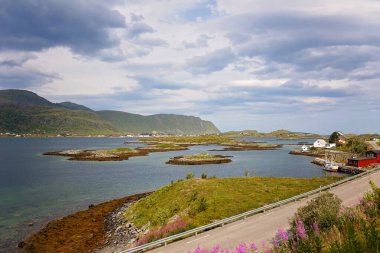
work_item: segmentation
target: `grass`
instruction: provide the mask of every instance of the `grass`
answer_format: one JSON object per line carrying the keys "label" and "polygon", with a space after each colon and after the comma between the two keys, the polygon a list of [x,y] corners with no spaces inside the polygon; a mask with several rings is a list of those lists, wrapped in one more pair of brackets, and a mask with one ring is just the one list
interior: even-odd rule
{"label": "grass", "polygon": [[215,155],[211,155],[207,153],[197,153],[199,154],[188,155],[183,157],[184,160],[205,160],[220,159],[220,157]]}
{"label": "grass", "polygon": [[107,150],[96,150],[96,152],[101,153],[112,154],[129,153],[133,153],[138,152],[134,149],[130,148],[115,148],[117,149]]}
{"label": "grass", "polygon": [[236,143],[236,141],[228,137],[221,136],[215,135],[207,135],[205,136],[187,136],[167,137],[160,137],[144,139],[144,141],[149,142],[160,142],[179,143],[204,143],[211,144],[232,143]]}
{"label": "grass", "polygon": [[178,145],[171,143],[158,143],[160,144],[156,144],[148,146],[148,148],[167,149],[182,149],[182,147]]}
{"label": "grass", "polygon": [[282,178],[260,177],[246,177],[244,178],[230,178],[194,179],[173,183],[158,190],[148,197],[137,202],[125,213],[126,220],[133,222],[138,228],[150,223],[150,229],[157,229],[169,223],[175,217],[179,217],[187,222],[187,229],[207,224],[213,221],[225,218],[234,215],[271,203],[294,196],[321,186],[329,184],[338,180],[338,178],[329,177],[305,179],[299,178]]}

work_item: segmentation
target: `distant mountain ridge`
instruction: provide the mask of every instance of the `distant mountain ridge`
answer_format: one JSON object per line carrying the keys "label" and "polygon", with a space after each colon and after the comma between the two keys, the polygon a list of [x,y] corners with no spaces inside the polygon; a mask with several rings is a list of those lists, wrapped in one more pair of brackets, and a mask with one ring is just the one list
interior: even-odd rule
{"label": "distant mountain ridge", "polygon": [[219,133],[219,131],[212,122],[203,120],[197,117],[171,114],[159,114],[146,116],[124,112],[107,110],[103,111],[94,111],[88,107],[70,102],[53,103],[42,97],[32,92],[25,90],[16,90],[0,90],[0,132],[26,133],[37,134],[129,134],[151,133],[155,132],[169,134],[212,134]]}

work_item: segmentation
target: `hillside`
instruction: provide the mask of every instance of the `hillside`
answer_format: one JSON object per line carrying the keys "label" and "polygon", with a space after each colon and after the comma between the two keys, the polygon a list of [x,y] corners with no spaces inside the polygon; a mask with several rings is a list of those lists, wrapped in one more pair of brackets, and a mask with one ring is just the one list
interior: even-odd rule
{"label": "hillside", "polygon": [[96,112],[85,106],[69,102],[53,103],[38,95],[32,92],[24,90],[0,90],[0,132],[24,133],[37,134],[76,134],[80,135],[95,134],[130,134],[151,133],[155,131],[160,133],[175,134],[206,134],[219,133],[219,131],[212,122],[204,121],[197,117],[189,116],[167,114],[163,114],[147,116],[116,111],[102,111]]}
{"label": "hillside", "polygon": [[0,109],[0,132],[26,133],[35,134],[77,134],[81,135],[94,134],[110,134],[119,132],[116,127],[100,118],[97,114],[81,110],[70,110],[62,108],[50,107],[42,107],[34,106],[26,107],[2,106]]}
{"label": "hillside", "polygon": [[116,111],[98,111],[97,113],[104,119],[110,122],[123,132],[136,133],[150,133],[154,131],[161,133],[180,134],[210,134],[219,133],[219,131],[212,122],[201,120],[199,117],[168,114],[162,114],[146,116]]}
{"label": "hillside", "polygon": [[222,135],[232,137],[240,137],[244,136],[253,137],[269,137],[281,139],[293,139],[312,138],[321,138],[322,136],[318,134],[307,133],[299,132],[294,132],[287,130],[278,130],[267,133],[262,133],[255,130],[244,130],[242,131],[231,131],[223,133]]}

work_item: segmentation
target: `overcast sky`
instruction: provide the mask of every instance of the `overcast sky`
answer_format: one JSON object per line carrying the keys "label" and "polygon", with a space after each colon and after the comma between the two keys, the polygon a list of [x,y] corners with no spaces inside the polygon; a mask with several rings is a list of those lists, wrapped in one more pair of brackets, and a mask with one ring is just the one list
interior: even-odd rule
{"label": "overcast sky", "polygon": [[171,113],[199,116],[204,119],[213,121],[221,131],[254,129],[266,132],[277,129],[323,133],[329,133],[335,130],[360,133],[380,131],[380,0],[320,0],[316,1],[292,0],[85,0],[0,0],[0,89],[16,88],[30,90],[55,102],[70,101],[82,104],[97,110],[110,109],[142,114]]}

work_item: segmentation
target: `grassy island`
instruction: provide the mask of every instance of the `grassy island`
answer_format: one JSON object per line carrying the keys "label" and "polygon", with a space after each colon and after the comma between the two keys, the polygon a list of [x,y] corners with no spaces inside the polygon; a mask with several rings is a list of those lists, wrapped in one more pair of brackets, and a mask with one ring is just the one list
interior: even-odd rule
{"label": "grassy island", "polygon": [[284,178],[262,177],[247,177],[243,178],[223,178],[193,179],[184,181],[180,181],[164,187],[132,205],[125,213],[126,222],[129,222],[140,228],[144,227],[150,231],[140,236],[138,244],[145,243],[165,236],[196,227],[221,219],[247,211],[271,203],[297,195],[302,193],[339,180],[339,177],[309,178]]}
{"label": "grassy island", "polygon": [[45,155],[68,156],[69,160],[86,161],[118,161],[127,160],[131,157],[136,156],[144,156],[151,152],[163,152],[174,151],[187,150],[187,148],[179,145],[173,144],[167,143],[169,144],[154,144],[143,147],[132,149],[134,148],[119,148],[108,150],[69,150],[63,151],[47,152],[43,154]]}
{"label": "grassy island", "polygon": [[68,150],[64,151],[48,152],[44,153],[44,155],[69,156],[69,160],[88,161],[116,161],[127,160],[133,156],[142,156],[147,154],[148,152],[141,150],[134,149],[130,148],[116,148],[118,149],[106,150]]}
{"label": "grassy island", "polygon": [[281,145],[273,144],[258,143],[258,142],[239,141],[227,136],[211,135],[205,136],[182,136],[160,137],[156,137],[143,139],[136,141],[131,142],[146,143],[159,145],[168,144],[175,144],[181,146],[206,145],[210,145],[227,146],[220,151],[232,151],[255,150],[271,150],[281,148]]}
{"label": "grassy island", "polygon": [[231,157],[232,156],[211,155],[207,153],[198,153],[200,154],[196,154],[184,156],[178,156],[170,159],[167,163],[168,164],[183,165],[192,165],[211,164],[215,164],[228,163],[232,161],[229,157]]}
{"label": "grassy island", "polygon": [[157,144],[152,144],[145,147],[137,148],[137,150],[149,152],[160,152],[175,151],[188,150],[188,148],[183,146],[172,143],[161,143]]}

